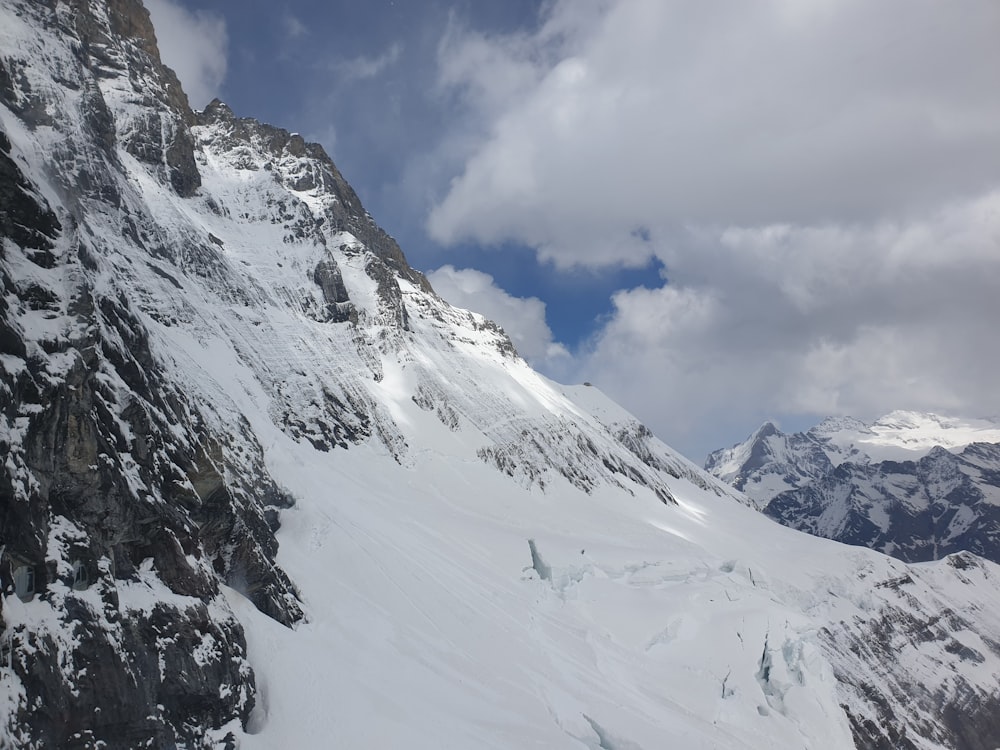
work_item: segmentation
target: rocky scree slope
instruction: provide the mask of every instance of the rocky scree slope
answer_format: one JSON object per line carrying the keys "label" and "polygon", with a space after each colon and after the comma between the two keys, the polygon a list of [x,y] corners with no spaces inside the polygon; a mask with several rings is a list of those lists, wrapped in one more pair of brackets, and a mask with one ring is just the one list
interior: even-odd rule
{"label": "rocky scree slope", "polygon": [[898,411],[869,424],[848,418],[828,419],[808,431],[787,435],[768,422],[742,444],[710,454],[705,469],[748,495],[766,514],[786,525],[818,536],[875,549],[910,562],[936,560],[962,550],[1000,562],[1000,443],[993,442],[1000,434],[1000,426],[988,420],[958,420]]}

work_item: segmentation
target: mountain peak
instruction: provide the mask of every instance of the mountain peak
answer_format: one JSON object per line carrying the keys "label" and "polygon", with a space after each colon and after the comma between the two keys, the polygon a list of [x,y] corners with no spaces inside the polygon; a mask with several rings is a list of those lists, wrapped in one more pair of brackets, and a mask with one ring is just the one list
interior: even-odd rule
{"label": "mountain peak", "polygon": [[969,550],[1000,562],[1000,548],[994,540],[994,525],[1000,513],[1000,436],[993,421],[964,419],[898,409],[869,424],[850,417],[830,417],[806,432],[775,438],[765,429],[732,451],[735,460],[724,477],[716,464],[706,463],[707,469],[753,498],[772,517],[789,526],[821,536],[878,549],[908,561],[931,560],[953,551]]}
{"label": "mountain peak", "polygon": [[767,419],[750,437],[757,440],[764,439],[768,437],[783,434],[775,423]]}
{"label": "mountain peak", "polygon": [[848,416],[833,416],[825,418],[818,424],[810,429],[808,432],[818,436],[828,436],[836,433],[847,432],[853,432],[860,433],[868,430],[868,425],[861,420]]}
{"label": "mountain peak", "polygon": [[219,98],[215,97],[201,111],[195,113],[200,124],[212,124],[218,122],[236,122],[236,116],[230,106]]}
{"label": "mountain peak", "polygon": [[820,442],[801,434],[786,435],[770,420],[765,422],[742,443],[710,454],[705,464],[706,471],[740,490],[751,500],[754,507],[762,508],[771,497],[794,486],[797,477],[801,478],[804,472],[824,472],[831,464]]}
{"label": "mountain peak", "polygon": [[983,419],[966,419],[898,409],[870,423],[848,416],[828,417],[805,432],[784,435],[767,421],[743,443],[711,454],[705,465],[707,471],[752,496],[760,505],[765,505],[776,495],[817,479],[830,469],[846,461],[856,464],[866,464],[872,462],[917,460],[937,446],[955,453],[975,442],[1000,443],[1000,426],[995,421]]}

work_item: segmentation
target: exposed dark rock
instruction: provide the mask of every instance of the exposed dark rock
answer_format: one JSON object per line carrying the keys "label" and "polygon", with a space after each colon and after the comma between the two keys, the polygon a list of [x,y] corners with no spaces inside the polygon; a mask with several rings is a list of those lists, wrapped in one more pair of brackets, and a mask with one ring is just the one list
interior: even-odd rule
{"label": "exposed dark rock", "polygon": [[402,293],[396,276],[391,267],[377,257],[372,256],[366,265],[365,270],[368,276],[376,281],[382,317],[385,324],[397,330],[409,330],[408,314],[402,299]]}
{"label": "exposed dark rock", "polygon": [[69,653],[49,634],[19,627],[9,634],[11,670],[33,699],[19,716],[14,734],[24,748],[101,747],[113,748],[201,746],[205,727],[220,727],[236,716],[245,722],[252,707],[253,677],[246,659],[246,647],[241,628],[235,620],[219,621],[199,601],[183,608],[159,603],[149,611],[126,611],[114,622],[114,635],[107,632],[105,615],[71,592],[57,597],[60,621],[78,645]]}
{"label": "exposed dark rock", "polygon": [[[140,261],[177,286],[192,262],[211,275],[230,272],[202,246],[157,248],[125,199],[117,147],[122,147],[182,196],[191,196],[200,184],[190,126],[194,119],[174,74],[160,63],[148,14],[137,0],[18,3],[18,12],[73,51],[74,65],[56,57],[52,85],[32,85],[15,59],[0,60],[0,100],[28,129],[82,124],[82,135],[67,130],[41,170],[50,181],[44,190],[18,166],[24,162],[5,132],[0,134],[0,349],[0,554],[0,627],[17,699],[3,718],[19,747],[202,747],[209,733],[234,720],[245,723],[255,702],[255,685],[240,624],[230,612],[219,584],[239,589],[265,613],[289,626],[302,616],[293,585],[275,563],[277,509],[291,503],[265,470],[261,451],[247,426],[234,425],[241,443],[238,450],[208,427],[201,407],[166,377],[134,298],[94,282],[103,274],[114,276],[101,235],[90,226],[119,227],[125,241],[179,267],[168,270]],[[78,93],[78,111],[51,118],[59,85]],[[119,86],[129,105],[116,117],[105,103],[101,85]],[[33,314],[60,324],[33,333],[21,323]],[[24,621],[14,605],[15,582],[23,599],[32,601],[32,618]],[[27,262],[41,270],[23,278],[11,271]],[[41,195],[58,195],[62,205],[50,205]]]}
{"label": "exposed dark rock", "polygon": [[357,324],[357,313],[350,299],[338,264],[332,256],[327,255],[317,264],[312,277],[321,290],[325,304],[322,320],[336,323],[350,321]]}
{"label": "exposed dark rock", "polygon": [[[853,731],[856,747],[871,750],[890,750],[925,747],[929,740],[938,746],[963,750],[991,750],[1000,744],[1000,691],[974,687],[957,675],[940,690],[931,691],[909,679],[904,670],[889,669],[881,672],[878,684],[860,676],[873,664],[895,664],[905,654],[918,654],[923,646],[944,644],[944,655],[957,661],[982,662],[983,655],[955,640],[953,633],[972,633],[971,624],[959,613],[946,609],[929,616],[916,615],[911,599],[916,583],[907,576],[905,580],[883,582],[877,587],[898,593],[897,602],[887,602],[869,617],[856,617],[852,622],[841,622],[837,628],[823,628],[819,635],[845,692],[851,692],[867,706],[870,715],[863,716],[844,706]],[[937,665],[938,669],[956,671],[944,662]],[[995,645],[990,645],[993,654],[1000,653]]]}
{"label": "exposed dark rock", "polygon": [[460,423],[460,417],[458,413],[439,390],[425,385],[419,385],[412,397],[413,402],[424,411],[433,411],[441,422],[452,431],[458,430]]}
{"label": "exposed dark rock", "polygon": [[938,447],[917,461],[889,461],[863,464],[843,463],[818,480],[777,495],[763,512],[784,524],[813,534],[879,550],[908,562],[935,560],[957,552],[966,551],[1000,562],[1000,508],[989,499],[1000,487],[1000,444],[972,444],[956,455]]}
{"label": "exposed dark rock", "polygon": [[675,500],[661,478],[647,470],[647,466],[638,460],[633,462],[603,451],[585,434],[563,420],[548,424],[525,424],[518,429],[513,429],[504,437],[496,436],[495,444],[485,446],[477,451],[478,457],[528,487],[536,485],[543,489],[552,480],[554,472],[582,491],[589,493],[605,482],[634,494],[622,480],[626,479],[653,492],[663,504],[675,504]]}
{"label": "exposed dark rock", "polygon": [[226,104],[217,99],[196,115],[199,124],[221,124],[226,127],[233,144],[254,139],[261,141],[277,160],[284,152],[296,156],[307,155],[314,166],[308,171],[297,175],[289,185],[293,190],[305,191],[320,187],[337,199],[325,220],[336,229],[350,232],[394,274],[410,281],[426,291],[432,291],[430,284],[424,275],[410,266],[397,242],[375,223],[363,206],[355,191],[344,178],[321,145],[307,142],[300,136],[283,129],[261,123],[251,118],[238,118]]}
{"label": "exposed dark rock", "polygon": [[[36,405],[20,445],[8,447],[14,463],[31,481],[20,485],[14,472],[0,479],[0,539],[4,540],[6,560],[21,559],[35,565],[39,596],[55,590],[51,569],[71,563],[70,556],[106,562],[101,586],[114,593],[116,581],[128,583],[148,559],[157,578],[174,594],[193,598],[194,609],[158,608],[149,622],[114,607],[104,615],[119,623],[122,633],[111,643],[99,617],[72,607],[58,620],[81,636],[70,656],[78,660],[107,652],[94,679],[77,684],[45,659],[64,659],[47,634],[25,633],[38,652],[20,676],[30,699],[26,707],[41,703],[46,710],[19,714],[16,721],[29,727],[33,738],[49,738],[59,747],[70,735],[56,736],[57,727],[75,730],[64,714],[89,703],[101,707],[108,726],[90,725],[94,739],[125,748],[141,737],[156,737],[160,747],[181,740],[185,726],[212,727],[248,713],[253,701],[253,676],[248,667],[239,623],[210,621],[202,604],[219,597],[218,579],[243,591],[263,612],[288,625],[301,616],[291,583],[272,561],[277,548],[264,508],[288,502],[259,465],[249,476],[242,465],[228,472],[251,478],[243,484],[223,479],[220,470],[230,461],[216,444],[211,459],[203,446],[178,441],[167,420],[183,421],[186,434],[198,435],[200,429],[191,422],[195,410],[161,381],[140,324],[114,301],[106,299],[90,309],[95,318],[91,330],[103,329],[115,334],[82,349],[61,383],[46,376],[44,361],[29,361],[18,377],[3,379],[18,404]],[[194,668],[186,633],[192,638],[209,632],[221,656],[218,665]],[[52,531],[66,521],[81,532],[82,547],[53,560]],[[117,392],[104,384],[117,381],[126,388]],[[161,682],[154,680],[160,662],[164,665]],[[123,717],[107,709],[122,704]],[[52,599],[53,606],[73,601]],[[177,641],[162,640],[169,631]]]}
{"label": "exposed dark rock", "polygon": [[[5,133],[0,130],[0,238],[6,237],[21,247],[44,251],[51,250],[53,241],[61,229],[58,218],[41,197],[34,193],[19,168],[10,157],[11,145]],[[4,250],[0,247],[0,259]]]}
{"label": "exposed dark rock", "polygon": [[[107,0],[106,17],[83,0],[75,0],[75,31],[80,41],[80,53],[83,63],[99,77],[127,78],[129,85],[128,91],[136,107],[134,116],[129,123],[119,123],[118,132],[127,151],[144,163],[165,168],[168,180],[178,194],[187,197],[194,194],[201,182],[194,156],[194,142],[189,130],[194,118],[176,75],[160,61],[155,36],[148,12],[138,0]],[[115,142],[117,135],[114,121],[97,88],[87,87],[93,96],[86,108],[91,129],[108,149]]]}

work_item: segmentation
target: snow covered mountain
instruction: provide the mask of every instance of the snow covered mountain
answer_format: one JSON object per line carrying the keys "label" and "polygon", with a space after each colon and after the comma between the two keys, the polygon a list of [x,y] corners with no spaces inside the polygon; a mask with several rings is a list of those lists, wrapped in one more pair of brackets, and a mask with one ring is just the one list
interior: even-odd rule
{"label": "snow covered mountain", "polygon": [[834,467],[833,459],[840,456],[841,448],[810,432],[787,435],[771,422],[766,422],[745,441],[730,448],[716,451],[709,455],[705,463],[706,471],[742,492],[754,508],[762,509],[776,494],[800,486],[824,475]]}
{"label": "snow covered mountain", "polygon": [[864,463],[845,462],[820,478],[797,489],[780,493],[766,506],[765,513],[788,526],[831,539],[867,546],[910,562],[940,559],[946,555],[965,550],[1000,562],[1000,444],[975,443],[956,455],[938,446],[917,461]]}
{"label": "snow covered mountain", "polygon": [[531,371],[496,324],[442,301],[369,215],[322,148],[286,131],[237,116],[219,101],[194,114],[173,74],[160,63],[148,15],[137,0],[0,0],[0,583],[0,747],[485,748],[976,748],[1000,745],[1000,567],[967,553],[916,566],[786,529],[744,506],[742,496],[677,455],[594,387],[558,385]]}
{"label": "snow covered mountain", "polygon": [[766,514],[784,524],[822,537],[876,549],[910,562],[934,560],[959,551],[969,551],[1000,562],[1000,423],[993,420],[966,420],[909,412],[894,412],[868,425],[850,418],[830,418],[806,432],[787,435],[768,422],[744,443],[711,454],[706,463],[706,470],[747,494]]}
{"label": "snow covered mountain", "polygon": [[844,462],[864,465],[886,461],[900,462],[920,460],[938,446],[956,454],[973,443],[1000,443],[1000,419],[963,419],[906,411],[895,411],[868,424],[850,417],[830,417],[805,432],[786,434],[771,422],[766,422],[745,441],[727,449],[721,449],[709,455],[704,466],[708,472],[741,491],[761,508],[779,493],[800,487],[827,474]]}

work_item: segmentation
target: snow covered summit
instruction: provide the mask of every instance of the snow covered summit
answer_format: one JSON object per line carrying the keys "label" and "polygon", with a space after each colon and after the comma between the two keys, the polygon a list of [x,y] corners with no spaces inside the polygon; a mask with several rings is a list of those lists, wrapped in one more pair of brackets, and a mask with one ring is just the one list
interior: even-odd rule
{"label": "snow covered summit", "polygon": [[896,411],[868,424],[849,418],[829,418],[804,433],[786,435],[769,423],[742,444],[711,454],[705,469],[747,494],[766,514],[791,527],[842,542],[870,547],[912,562],[938,559],[958,551],[969,551],[1000,562],[1000,425],[995,420],[950,418],[932,414]]}
{"label": "snow covered summit", "polygon": [[966,419],[907,411],[895,411],[869,423],[850,417],[829,417],[807,431],[789,434],[784,433],[771,422],[767,422],[743,442],[714,452],[706,459],[705,470],[743,492],[759,507],[763,507],[779,493],[799,487],[824,475],[844,462],[863,464],[885,461],[917,461],[937,446],[957,454],[972,443],[1000,443],[1000,421],[993,419]]}

